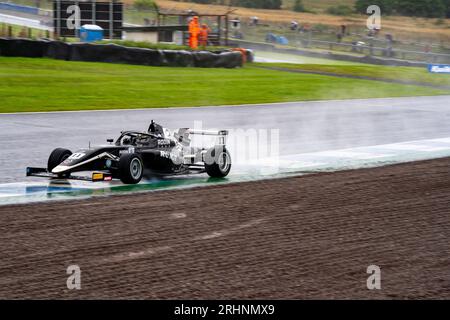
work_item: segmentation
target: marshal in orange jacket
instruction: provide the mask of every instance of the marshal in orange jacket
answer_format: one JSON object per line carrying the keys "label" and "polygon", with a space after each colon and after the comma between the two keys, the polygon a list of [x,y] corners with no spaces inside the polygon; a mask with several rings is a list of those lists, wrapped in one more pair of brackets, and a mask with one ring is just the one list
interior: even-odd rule
{"label": "marshal in orange jacket", "polygon": [[189,35],[190,33],[189,42],[189,46],[193,49],[197,49],[198,47],[198,39],[200,32],[200,27],[198,19],[197,15],[196,17],[195,15],[191,21],[190,20],[189,27]]}
{"label": "marshal in orange jacket", "polygon": [[208,36],[211,31],[207,24],[202,24],[202,26],[200,30],[199,38],[199,42],[200,46],[207,46],[208,42]]}

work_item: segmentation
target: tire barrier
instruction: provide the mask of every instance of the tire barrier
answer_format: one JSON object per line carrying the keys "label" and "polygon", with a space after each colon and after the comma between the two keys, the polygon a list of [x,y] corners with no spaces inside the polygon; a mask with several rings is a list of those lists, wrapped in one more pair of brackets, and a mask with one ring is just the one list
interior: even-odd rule
{"label": "tire barrier", "polygon": [[0,56],[19,57],[31,57],[36,58],[43,57],[71,61],[101,62],[131,64],[153,66],[192,67],[211,68],[231,68],[242,67],[243,63],[242,52],[226,50],[220,52],[200,51],[172,50],[161,50],[131,47],[126,47],[115,44],[66,43],[65,42],[48,40],[36,40],[12,38],[0,38]]}
{"label": "tire barrier", "polygon": [[17,57],[28,57],[32,58],[45,57],[47,53],[49,42],[44,40],[38,41],[31,40],[27,39],[10,39],[0,38],[0,56]]}

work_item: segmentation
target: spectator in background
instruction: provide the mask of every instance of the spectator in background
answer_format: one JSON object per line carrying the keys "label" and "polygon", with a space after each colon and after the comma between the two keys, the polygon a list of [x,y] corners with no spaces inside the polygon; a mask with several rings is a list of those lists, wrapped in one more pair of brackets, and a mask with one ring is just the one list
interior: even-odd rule
{"label": "spectator in background", "polygon": [[202,24],[202,26],[199,33],[199,45],[203,47],[206,47],[208,43],[208,36],[211,31],[207,24]]}
{"label": "spectator in background", "polygon": [[190,9],[186,12],[191,16],[196,16],[199,14],[195,11]]}
{"label": "spectator in background", "polygon": [[387,34],[385,35],[386,41],[390,44],[392,44],[393,40],[393,38],[392,34]]}
{"label": "spectator in background", "polygon": [[310,26],[307,22],[303,27],[303,32],[309,32],[310,30]]}
{"label": "spectator in background", "polygon": [[290,28],[293,32],[294,31],[298,29],[298,22],[294,20],[292,21],[291,22]]}

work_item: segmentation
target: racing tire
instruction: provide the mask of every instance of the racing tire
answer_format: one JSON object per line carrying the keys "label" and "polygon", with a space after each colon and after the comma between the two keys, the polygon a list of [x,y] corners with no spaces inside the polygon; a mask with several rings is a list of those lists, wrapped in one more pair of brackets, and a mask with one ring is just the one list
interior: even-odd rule
{"label": "racing tire", "polygon": [[63,162],[65,160],[73,154],[70,150],[62,148],[57,148],[53,150],[48,159],[47,169],[49,173],[50,172],[57,166]]}
{"label": "racing tire", "polygon": [[229,173],[231,169],[231,158],[230,154],[227,149],[221,146],[220,146],[209,149],[206,154],[205,165],[205,169],[207,173],[210,177],[217,178],[221,178],[226,177]]}
{"label": "racing tire", "polygon": [[137,154],[131,153],[123,154],[120,158],[118,168],[118,175],[121,181],[125,184],[135,184],[139,183],[142,178],[144,170],[143,162],[141,157]]}

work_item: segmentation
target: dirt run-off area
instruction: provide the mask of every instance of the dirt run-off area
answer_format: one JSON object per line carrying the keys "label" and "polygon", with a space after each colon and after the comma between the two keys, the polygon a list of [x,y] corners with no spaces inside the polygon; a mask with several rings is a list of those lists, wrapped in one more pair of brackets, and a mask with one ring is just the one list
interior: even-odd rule
{"label": "dirt run-off area", "polygon": [[[439,159],[370,169],[319,174],[290,178],[191,189],[102,197],[74,201],[4,206],[0,207],[0,298],[138,298],[153,299],[176,298],[309,299],[314,298],[337,299],[355,298],[359,299],[450,298],[450,159]],[[81,268],[81,290],[68,290],[66,268],[74,263]],[[381,290],[368,290],[366,285],[368,265],[378,265],[381,269]]]}

